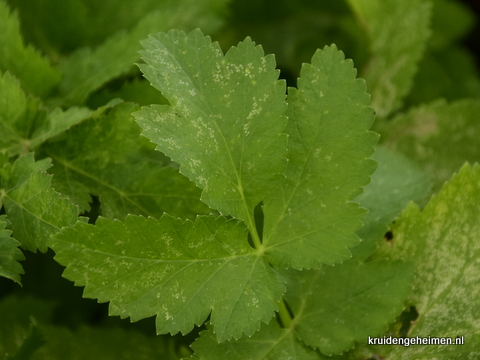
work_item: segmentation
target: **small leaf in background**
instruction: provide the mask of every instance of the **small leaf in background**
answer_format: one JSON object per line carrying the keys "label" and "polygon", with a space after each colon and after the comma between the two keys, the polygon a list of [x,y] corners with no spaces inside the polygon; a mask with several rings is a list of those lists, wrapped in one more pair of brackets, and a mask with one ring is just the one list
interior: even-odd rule
{"label": "small leaf in background", "polygon": [[298,269],[318,267],[323,263],[333,264],[348,259],[351,255],[349,249],[359,242],[356,232],[361,226],[366,211],[350,201],[362,191],[362,186],[367,185],[376,167],[375,162],[367,158],[373,153],[378,137],[369,130],[373,122],[373,109],[368,106],[369,98],[363,80],[356,79],[356,73],[351,60],[345,60],[343,53],[337,50],[336,45],[316,51],[311,64],[304,64],[298,83],[299,89],[289,88],[288,109],[289,122],[285,131],[289,136],[287,157],[289,161],[286,171],[286,180],[264,201],[265,225],[263,244],[270,261],[279,266],[291,266]]}
{"label": "small leaf in background", "polygon": [[478,139],[480,135],[480,125],[479,121],[480,103],[479,99],[464,99],[450,103],[440,100],[412,109],[408,113],[399,115],[393,120],[384,140],[386,146],[404,154],[411,159],[417,162],[429,176],[434,186],[433,191],[437,192],[446,180],[467,161],[472,163],[480,161],[480,143]]}
{"label": "small leaf in background", "polygon": [[84,108],[72,107],[65,111],[58,108],[48,111],[43,109],[39,101],[25,95],[20,86],[19,81],[8,72],[5,72],[0,78],[0,130],[2,134],[0,138],[0,151],[5,152],[12,156],[25,153],[35,148],[47,140],[63,132],[72,126],[82,121],[90,116],[91,112],[88,108]]}
{"label": "small leaf in background", "polygon": [[51,166],[50,159],[44,159],[35,163],[33,154],[30,153],[17,159],[13,165],[6,163],[0,170],[0,201],[3,205],[8,218],[11,223],[9,227],[13,232],[15,239],[21,242],[22,247],[34,252],[38,249],[42,252],[46,251],[50,236],[57,232],[64,226],[72,226],[78,220],[78,208],[70,203],[68,199],[63,198],[51,188],[51,176],[44,171]]}
{"label": "small leaf in background", "polygon": [[105,110],[67,132],[64,136],[47,143],[41,149],[42,154],[51,157],[55,166],[50,170],[54,174],[53,183],[54,188],[69,197],[80,206],[81,211],[90,211],[91,194],[100,198],[102,216],[112,219],[115,218],[123,220],[128,213],[133,214],[160,217],[165,211],[173,216],[192,219],[198,214],[210,213],[209,209],[200,200],[200,190],[185,177],[179,174],[177,169],[169,164],[164,155],[153,151],[154,146],[140,136],[140,129],[130,114],[139,107],[130,103],[122,103]]}
{"label": "small leaf in background", "polygon": [[361,75],[367,82],[369,92],[372,96],[372,105],[376,110],[379,118],[384,118],[394,111],[400,108],[412,85],[413,79],[417,71],[417,66],[423,54],[427,40],[430,34],[429,27],[432,3],[425,0],[405,0],[401,1],[393,0],[372,1],[366,0],[349,0],[350,5],[356,14],[360,23],[364,27],[371,37],[371,45],[372,57],[368,66]]}
{"label": "small leaf in background", "polygon": [[470,97],[475,98],[480,97],[480,76],[474,55],[467,50],[464,45],[465,41],[475,25],[475,18],[465,2],[453,0],[435,0],[433,4],[432,21],[431,20],[432,34],[427,43],[427,49],[422,59],[419,63],[419,68],[415,78],[413,86],[406,100],[406,104],[410,106],[417,106],[424,103],[429,103],[440,98],[444,98],[449,101],[457,100]]}
{"label": "small leaf in background", "polygon": [[3,34],[0,38],[0,70],[4,72],[9,71],[17,77],[20,81],[24,90],[37,96],[47,96],[60,80],[61,76],[60,72],[55,68],[50,65],[47,59],[41,56],[39,52],[29,45],[25,45],[20,32],[20,26],[17,14],[11,13],[5,1],[0,0],[0,34]]}
{"label": "small leaf in background", "polygon": [[20,243],[11,236],[12,232],[5,229],[8,223],[5,218],[5,215],[0,215],[0,276],[2,276],[11,279],[21,285],[21,280],[20,275],[24,273],[23,266],[18,262],[26,259],[19,248]]}
{"label": "small leaf in background", "polygon": [[94,226],[78,222],[74,228],[66,228],[57,236],[52,244],[58,262],[67,267],[63,275],[78,286],[85,286],[84,297],[96,298],[101,302],[110,301],[110,315],[119,315],[123,318],[129,317],[134,321],[156,315],[157,333],[161,334],[181,332],[185,334],[191,331],[195,325],[200,326],[211,312],[210,321],[219,341],[238,338],[244,333],[250,336],[258,330],[261,322],[269,322],[284,291],[284,286],[277,275],[263,258],[247,242],[247,230],[243,223],[221,217],[208,216],[198,217],[195,222],[176,219],[165,215],[159,220],[129,215],[123,223],[99,218]]}
{"label": "small leaf in background", "polygon": [[275,61],[272,55],[265,56],[261,47],[254,44],[249,38],[229,50],[224,56],[219,45],[197,30],[187,34],[177,31],[156,34],[143,42],[145,49],[141,53],[146,65],[139,65],[146,78],[168,99],[170,106],[152,106],[134,114],[143,130],[142,134],[158,145],[158,149],[181,165],[180,172],[184,174],[203,190],[202,199],[206,204],[222,213],[246,220],[249,227],[253,228],[253,209],[270,192],[276,187],[283,178],[281,174],[284,168],[286,137],[282,134],[286,121],[283,115],[286,109],[285,96],[285,83],[278,80],[279,71],[275,69]]}
{"label": "small leaf in background", "polygon": [[[209,0],[198,1],[184,0],[183,1],[159,3],[141,17],[136,25],[132,27],[130,31],[121,30],[108,37],[103,43],[94,49],[87,47],[78,49],[68,57],[61,60],[58,66],[64,75],[59,85],[60,93],[59,102],[66,106],[83,104],[90,94],[109,81],[122,75],[132,71],[132,65],[139,60],[140,41],[150,34],[168,30],[173,27],[186,27],[190,29],[194,28],[196,23],[214,27],[218,26],[218,22],[207,25],[206,19],[212,20],[211,14],[202,5],[209,7],[220,7],[226,2],[222,0],[213,2]],[[117,11],[118,3],[112,8],[113,12]]]}
{"label": "small leaf in background", "polygon": [[354,258],[366,260],[374,252],[379,244],[384,238],[389,226],[407,205],[411,201],[420,201],[428,195],[431,188],[431,183],[425,173],[414,163],[401,154],[379,145],[372,157],[379,165],[376,171],[372,176],[372,181],[365,187],[365,191],[354,199],[369,211],[364,221],[364,227],[356,233],[362,240],[359,245],[351,249]]}

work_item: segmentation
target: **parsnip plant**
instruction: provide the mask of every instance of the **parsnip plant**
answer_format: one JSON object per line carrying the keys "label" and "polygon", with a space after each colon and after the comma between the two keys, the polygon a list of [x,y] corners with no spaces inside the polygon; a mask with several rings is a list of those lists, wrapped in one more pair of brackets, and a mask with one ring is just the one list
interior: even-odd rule
{"label": "parsnip plant", "polygon": [[[14,7],[25,20],[35,10],[15,1],[0,1],[0,265],[1,285],[0,304],[0,356],[10,359],[138,358],[143,359],[390,359],[480,358],[478,294],[480,290],[479,254],[480,167],[476,164],[480,81],[472,74],[468,98],[418,105],[412,96],[432,78],[417,71],[422,57],[452,42],[455,37],[435,32],[439,20],[453,14],[470,19],[468,13],[454,1],[380,1],[350,0],[330,15],[343,17],[338,29],[370,45],[369,61],[362,64],[360,79],[353,63],[333,44],[320,47],[302,67],[295,85],[287,87],[274,58],[248,37],[225,51],[199,28],[215,33],[221,26],[225,0],[145,2],[129,15],[115,0],[101,5],[82,0],[58,3],[50,0],[50,6],[63,6],[70,21],[77,21],[78,49],[40,22],[22,26]],[[75,301],[62,306],[62,299],[75,290],[72,284],[57,285],[47,266],[36,265],[28,252],[54,253],[54,260],[64,268],[62,276],[83,289],[83,296],[107,304],[109,315],[141,322],[145,327],[91,316],[101,305]],[[97,37],[87,25],[89,12],[107,13],[118,10],[118,33],[113,25],[99,27]],[[414,345],[416,339],[448,338],[461,345]],[[387,337],[409,339],[411,346],[382,346]],[[32,271],[34,285],[17,287]],[[43,56],[22,37],[43,48]],[[354,23],[364,37],[351,32]],[[51,15],[40,12],[39,20]]]}

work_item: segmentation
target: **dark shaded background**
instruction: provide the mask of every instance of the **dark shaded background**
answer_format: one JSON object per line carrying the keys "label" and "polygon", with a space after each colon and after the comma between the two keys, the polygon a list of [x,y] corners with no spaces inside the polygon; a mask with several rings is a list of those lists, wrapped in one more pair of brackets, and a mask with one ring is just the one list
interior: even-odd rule
{"label": "dark shaded background", "polygon": [[476,58],[477,64],[480,68],[480,0],[462,0],[462,2],[471,8],[475,12],[477,20],[476,26],[473,30],[465,40],[465,44],[472,52]]}

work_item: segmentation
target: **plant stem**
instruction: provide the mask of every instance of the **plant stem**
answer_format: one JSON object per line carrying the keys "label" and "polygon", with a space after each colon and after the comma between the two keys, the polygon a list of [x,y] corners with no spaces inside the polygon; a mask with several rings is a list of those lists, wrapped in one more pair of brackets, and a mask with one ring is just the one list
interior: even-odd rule
{"label": "plant stem", "polygon": [[255,249],[259,250],[264,246],[262,246],[260,238],[257,231],[255,223],[253,218],[249,216],[249,226],[250,232],[255,248]]}
{"label": "plant stem", "polygon": [[284,300],[283,299],[278,303],[279,309],[279,317],[282,324],[284,328],[290,328],[292,324],[292,319],[289,312],[287,308]]}

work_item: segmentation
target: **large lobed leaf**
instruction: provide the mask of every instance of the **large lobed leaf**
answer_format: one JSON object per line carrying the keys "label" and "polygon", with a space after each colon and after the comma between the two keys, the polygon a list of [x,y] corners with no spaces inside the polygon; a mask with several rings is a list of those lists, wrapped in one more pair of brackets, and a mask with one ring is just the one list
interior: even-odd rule
{"label": "large lobed leaf", "polygon": [[144,130],[142,134],[158,145],[159,149],[181,165],[180,171],[203,189],[202,200],[222,213],[248,220],[248,225],[252,227],[253,208],[282,181],[281,173],[285,164],[283,157],[285,153],[286,137],[282,133],[286,120],[283,116],[286,107],[284,82],[279,80],[273,56],[265,56],[261,47],[254,44],[249,38],[229,50],[224,56],[218,44],[213,43],[197,29],[186,36],[183,32],[173,31],[158,34],[143,42],[145,50],[141,52],[146,65],[139,65],[145,76],[169,100],[170,106],[152,106],[136,113],[137,122]]}
{"label": "large lobed leaf", "polygon": [[57,254],[55,258],[60,264],[67,266],[64,276],[79,285],[85,286],[85,297],[96,298],[101,302],[110,301],[110,314],[130,317],[132,321],[156,315],[157,333],[188,333],[196,325],[201,325],[211,312],[210,321],[219,341],[239,337],[244,333],[251,336],[260,326],[260,322],[269,322],[277,308],[276,304],[284,292],[284,287],[279,278],[264,259],[248,245],[246,227],[240,222],[212,216],[197,217],[195,222],[176,219],[165,215],[159,220],[128,215],[124,223],[99,218],[95,226],[81,223],[72,228],[66,228],[53,240],[52,247]]}
{"label": "large lobed leaf", "polygon": [[312,58],[312,64],[304,64],[298,84],[298,90],[290,87],[288,99],[289,107],[288,113],[289,121],[286,131],[289,136],[287,157],[289,161],[286,171],[286,179],[264,202],[265,226],[263,243],[271,261],[282,266],[290,265],[296,268],[318,267],[322,262],[331,264],[348,259],[351,255],[348,249],[359,242],[354,232],[360,228],[366,211],[350,201],[362,191],[376,167],[376,163],[367,157],[373,153],[378,136],[368,130],[373,122],[373,109],[367,106],[370,98],[366,92],[364,80],[355,79],[356,72],[351,61],[344,59],[344,55],[334,45],[318,51]]}

